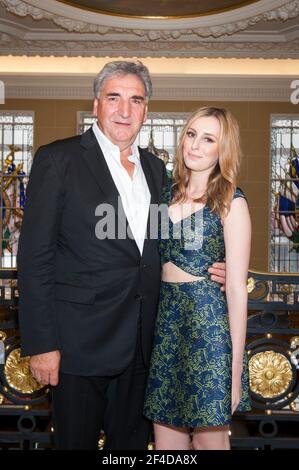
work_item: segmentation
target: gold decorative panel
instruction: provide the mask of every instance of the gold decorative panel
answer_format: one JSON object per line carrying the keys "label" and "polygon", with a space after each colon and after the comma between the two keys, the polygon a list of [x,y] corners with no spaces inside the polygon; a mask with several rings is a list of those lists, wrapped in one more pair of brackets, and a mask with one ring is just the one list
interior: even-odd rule
{"label": "gold decorative panel", "polygon": [[290,363],[284,355],[272,350],[260,352],[252,356],[249,362],[250,384],[251,391],[265,398],[271,398],[283,394],[288,388],[292,379],[292,368]]}

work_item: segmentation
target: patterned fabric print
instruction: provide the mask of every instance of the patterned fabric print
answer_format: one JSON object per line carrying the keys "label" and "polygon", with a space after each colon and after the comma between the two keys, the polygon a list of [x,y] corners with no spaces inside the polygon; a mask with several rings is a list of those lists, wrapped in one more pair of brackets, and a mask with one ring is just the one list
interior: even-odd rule
{"label": "patterned fabric print", "polygon": [[[223,229],[219,215],[214,213],[207,206],[187,218],[189,225],[184,224],[186,218],[174,225],[169,218],[169,239],[160,237],[159,244],[162,264],[170,261],[185,271],[196,276],[204,276],[206,280],[191,282],[169,283],[162,282],[161,287],[159,308],[144,411],[146,416],[156,422],[182,427],[196,427],[224,425],[231,423],[231,342],[228,319],[226,297],[220,290],[219,285],[209,280],[208,268],[216,261],[223,261],[225,253]],[[242,381],[243,392],[238,411],[250,410],[249,388],[247,355],[245,354]],[[171,198],[170,183],[163,193],[163,203],[169,205]],[[185,248],[188,243],[198,239],[200,248],[196,249]],[[174,237],[174,232],[181,228],[183,237],[179,239]],[[237,187],[234,197],[245,197],[242,191]],[[200,214],[202,223],[201,228],[196,223],[196,219]]]}
{"label": "patterned fabric print", "polygon": [[[159,244],[162,265],[169,261],[193,276],[208,276],[208,268],[215,262],[223,261],[225,254],[223,228],[219,214],[211,212],[209,208],[206,206],[194,213],[189,217],[182,220],[177,223],[173,224],[169,217],[169,238],[162,238],[160,231]],[[162,202],[169,205],[171,198],[171,188],[169,182],[169,186],[165,187],[163,191]],[[241,189],[237,188],[233,198],[241,197],[245,197]],[[181,237],[173,236],[177,232],[181,233]],[[200,243],[200,252],[198,249],[199,243],[196,244],[196,238]],[[190,249],[193,243],[197,249]]]}
{"label": "patterned fabric print", "polygon": [[[146,416],[156,422],[181,427],[196,427],[225,425],[231,423],[231,342],[227,314],[226,299],[216,283],[208,280],[191,282],[171,283],[162,282],[161,287],[159,310],[156,326],[154,346],[152,356],[144,410]],[[242,379],[243,392],[242,399],[237,411],[250,410],[247,358],[245,354],[244,372]]]}

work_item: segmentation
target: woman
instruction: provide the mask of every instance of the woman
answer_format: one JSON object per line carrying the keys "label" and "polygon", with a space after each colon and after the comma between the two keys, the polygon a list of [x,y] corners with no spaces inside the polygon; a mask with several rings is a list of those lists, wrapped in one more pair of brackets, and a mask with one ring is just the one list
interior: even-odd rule
{"label": "woman", "polygon": [[[247,275],[250,252],[251,226],[248,208],[243,192],[235,185],[240,162],[240,142],[238,124],[228,110],[212,107],[203,107],[193,114],[183,128],[174,167],[172,184],[165,190],[165,200],[168,204],[169,237],[160,233],[160,250],[162,261],[162,278],[159,310],[145,403],[145,415],[154,421],[155,445],[157,450],[190,449],[190,429],[192,429],[192,449],[230,449],[228,429],[232,414],[237,410],[250,410],[248,372],[244,351],[246,332],[247,308]],[[209,279],[208,268],[214,261],[222,261],[226,258],[226,294],[222,293],[217,284]]]}

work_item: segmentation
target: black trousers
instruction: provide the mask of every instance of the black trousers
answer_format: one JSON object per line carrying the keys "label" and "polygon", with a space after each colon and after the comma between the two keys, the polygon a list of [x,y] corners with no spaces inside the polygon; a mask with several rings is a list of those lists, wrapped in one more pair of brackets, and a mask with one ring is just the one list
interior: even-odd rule
{"label": "black trousers", "polygon": [[145,450],[148,445],[152,423],[143,416],[143,404],[148,370],[144,365],[140,341],[140,328],[138,333],[135,356],[129,367],[119,375],[112,377],[100,377],[78,376],[60,373],[59,384],[52,388],[54,434],[56,449],[71,449],[88,450],[97,449],[101,430],[105,431],[106,439],[105,450]]}

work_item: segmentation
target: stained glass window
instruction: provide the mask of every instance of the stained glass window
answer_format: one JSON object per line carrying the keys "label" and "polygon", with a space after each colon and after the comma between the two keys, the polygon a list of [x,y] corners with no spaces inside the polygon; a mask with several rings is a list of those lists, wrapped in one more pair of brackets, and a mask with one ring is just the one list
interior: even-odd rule
{"label": "stained glass window", "polygon": [[299,269],[299,160],[298,156],[299,150],[299,116],[272,116],[271,139],[271,185],[270,210],[271,214],[270,221],[270,255],[269,270],[279,272],[294,272],[298,273]]}
{"label": "stained glass window", "polygon": [[33,134],[34,114],[30,111],[0,111],[0,150],[1,154],[0,167],[0,171],[1,191],[0,195],[1,217],[0,221],[1,227],[1,268],[12,268],[16,267],[16,256],[19,236],[22,220],[26,186],[33,156]]}

